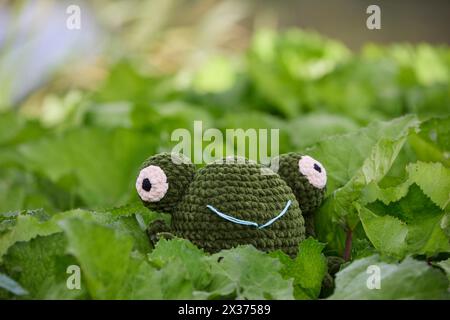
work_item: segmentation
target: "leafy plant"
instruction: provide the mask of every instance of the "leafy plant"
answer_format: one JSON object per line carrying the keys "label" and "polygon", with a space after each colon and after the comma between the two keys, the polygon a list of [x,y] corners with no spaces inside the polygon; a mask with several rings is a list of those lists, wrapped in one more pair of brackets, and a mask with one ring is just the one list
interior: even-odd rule
{"label": "leafy plant", "polygon": [[[308,31],[292,30],[286,32],[258,31],[246,54],[236,59],[223,55],[212,58],[187,78],[183,72],[162,75],[142,72],[140,61],[122,60],[109,64],[105,80],[94,89],[45,94],[41,107],[32,111],[20,104],[0,114],[0,297],[22,299],[314,299],[322,298],[341,299],[448,299],[450,241],[449,211],[450,187],[450,103],[449,88],[450,50],[446,47],[395,45],[387,47],[368,45],[359,53],[353,53],[341,43]],[[325,166],[328,176],[326,199],[314,217],[317,239],[309,238],[299,244],[298,256],[291,258],[280,251],[263,253],[248,245],[208,255],[185,239],[161,240],[152,248],[145,229],[153,219],[170,219],[167,215],[151,212],[138,201],[133,184],[140,164],[149,154],[172,149],[171,133],[177,128],[192,130],[193,120],[202,120],[205,128],[280,128],[280,152],[298,151],[313,156]],[[81,290],[69,290],[67,268],[72,265],[81,267]],[[380,272],[380,289],[370,289],[367,284],[370,265]],[[335,256],[344,257],[345,264],[333,263]]]}

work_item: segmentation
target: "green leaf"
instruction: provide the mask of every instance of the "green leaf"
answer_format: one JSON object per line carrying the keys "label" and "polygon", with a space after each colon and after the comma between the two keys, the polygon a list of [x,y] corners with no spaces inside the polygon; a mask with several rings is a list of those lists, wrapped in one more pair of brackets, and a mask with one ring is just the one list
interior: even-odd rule
{"label": "green leaf", "polygon": [[450,155],[450,116],[445,117],[433,118],[425,121],[421,124],[420,132],[412,135],[409,139],[409,141],[419,160],[424,161],[441,162],[448,167],[450,164],[449,153]]}
{"label": "green leaf", "polygon": [[[245,130],[250,129],[263,130],[267,130],[268,136],[273,137],[271,130],[272,129],[278,130],[279,137],[279,141],[266,141],[267,145],[264,145],[259,137],[257,146],[261,153],[264,152],[261,148],[265,147],[267,148],[268,156],[271,156],[270,152],[272,152],[270,143],[278,143],[280,148],[279,152],[289,152],[290,138],[286,129],[288,123],[280,118],[263,112],[253,111],[242,112],[237,110],[236,112],[226,114],[220,117],[220,118],[217,122],[218,127],[222,130],[225,138],[226,134],[226,130],[230,128],[240,128]],[[245,151],[248,156],[251,142],[246,145]],[[232,152],[237,150],[232,150],[232,146],[228,145],[229,151]],[[259,159],[260,163],[261,159]]]}
{"label": "green leaf", "polygon": [[10,167],[0,170],[0,212],[5,212],[40,208],[44,208],[48,212],[52,212],[64,210],[68,210],[75,205],[79,204],[79,199],[59,186],[44,177],[43,177],[26,172],[22,169]]}
{"label": "green leaf", "polygon": [[123,284],[127,273],[133,243],[131,238],[119,233],[112,229],[106,228],[92,222],[83,221],[78,219],[70,219],[59,222],[65,232],[68,240],[68,252],[76,257],[80,264],[90,293],[93,298],[102,299],[113,299]]}
{"label": "green leaf", "polygon": [[381,252],[391,255],[401,257],[405,254],[406,248],[406,240],[408,233],[408,228],[405,223],[394,217],[388,215],[382,216],[378,216],[366,208],[360,207],[358,211],[363,226],[366,233],[374,247]]}
{"label": "green leaf", "polygon": [[251,79],[261,96],[278,112],[289,117],[297,115],[302,108],[302,98],[306,95],[303,84],[309,81],[317,81],[330,74],[349,59],[350,51],[340,43],[324,38],[317,34],[294,29],[277,36],[274,31],[266,30],[258,32],[253,39],[248,58],[249,71]]}
{"label": "green leaf", "polygon": [[309,154],[322,162],[327,169],[327,193],[330,194],[336,190],[346,187],[359,186],[359,183],[366,184],[373,180],[377,181],[381,179],[389,168],[397,153],[404,142],[405,138],[412,130],[416,129],[419,123],[416,117],[411,115],[383,122],[377,121],[366,127],[358,130],[354,132],[336,136],[328,137],[313,147],[306,149],[305,153]]}
{"label": "green leaf", "polygon": [[[50,217],[40,217],[39,215],[21,214],[2,220],[2,224],[8,222],[0,239],[0,251],[2,255],[9,249],[8,253],[5,257],[5,263],[9,263],[10,251],[20,244],[26,245],[31,244],[30,240],[40,236],[58,233],[65,230],[68,235],[68,230],[60,227],[72,219],[82,219],[82,224],[87,224],[86,230],[94,223],[100,228],[99,234],[85,235],[83,229],[74,227],[70,239],[79,237],[80,241],[75,241],[74,247],[84,260],[86,264],[90,263],[87,268],[94,274],[93,289],[96,296],[103,298],[110,297],[103,290],[108,291],[109,287],[105,283],[106,289],[100,286],[106,281],[103,277],[96,278],[98,272],[108,277],[102,268],[115,268],[110,264],[101,265],[108,258],[100,255],[93,255],[92,252],[103,252],[107,255],[110,246],[107,239],[101,237],[106,234],[102,227],[118,235],[119,248],[128,242],[122,242],[121,239],[129,239],[133,248],[144,254],[150,252],[150,244],[147,236],[136,218],[138,210],[134,209],[128,209],[127,213],[112,210],[114,213],[102,213],[77,210],[60,213]],[[126,273],[130,277],[128,285],[133,287],[133,291],[125,292],[121,291],[117,288],[116,292],[110,292],[118,297],[128,297],[136,299],[162,297],[161,293],[149,290],[144,284],[151,285],[153,281],[160,282],[156,278],[148,277],[149,281],[138,283],[136,278],[143,277],[143,274],[154,274],[143,256],[136,262],[132,259]],[[68,296],[65,286],[49,289],[44,293],[41,288],[48,288],[42,285],[30,291],[34,296],[42,297],[46,294],[56,298]],[[33,252],[29,252],[21,259],[21,263],[36,263],[43,259],[34,256]],[[30,283],[41,283],[30,274]],[[145,216],[145,212],[140,213],[150,222],[150,218]],[[137,270],[137,273],[131,273],[130,269]],[[95,258],[104,258],[99,262]],[[118,254],[116,250],[111,255]],[[124,257],[129,260],[129,254]],[[49,274],[43,278],[50,278]],[[74,232],[79,230],[80,234]],[[94,262],[90,261],[91,256]],[[97,261],[100,265],[95,265]]]}
{"label": "green leaf", "polygon": [[379,200],[386,204],[397,201],[406,196],[411,185],[414,184],[418,185],[425,194],[437,205],[443,209],[445,209],[450,201],[450,170],[442,165],[441,163],[425,163],[420,161],[415,163],[409,163],[406,167],[405,171],[407,176],[405,181],[393,186],[382,188],[375,182],[371,183],[364,189],[362,198],[364,203],[370,203]]}
{"label": "green leaf", "polygon": [[309,114],[293,119],[289,124],[287,128],[290,137],[291,137],[294,148],[303,148],[311,146],[321,140],[334,135],[343,134],[357,130],[359,126],[353,121],[346,117],[338,115],[321,113],[309,113]]}
{"label": "green leaf", "polygon": [[366,208],[358,206],[359,214],[365,231],[368,237],[376,249],[382,253],[401,258],[409,254],[424,254],[427,256],[433,256],[442,252],[450,252],[450,247],[448,231],[448,214],[440,210],[421,190],[417,185],[413,184],[410,188],[407,195],[399,201],[385,205],[379,202],[372,203]]}
{"label": "green leaf", "polygon": [[211,273],[211,267],[205,258],[205,253],[187,240],[177,238],[172,240],[161,240],[156,244],[155,248],[148,256],[151,263],[159,269],[163,280],[161,284],[165,299],[179,299],[194,298],[193,291],[200,290],[205,290],[210,283],[212,278]]}
{"label": "green leaf", "polygon": [[216,93],[226,91],[233,87],[236,80],[236,70],[231,60],[223,56],[213,56],[212,58],[208,59],[204,65],[197,72],[192,82],[192,86],[194,90],[200,93]]}
{"label": "green leaf", "polygon": [[76,261],[71,257],[66,254],[66,241],[65,237],[61,232],[46,236],[39,236],[27,242],[19,242],[12,246],[4,258],[3,266],[8,274],[14,277],[28,292],[30,297],[36,299],[47,299],[56,298],[61,299],[86,297],[82,286],[81,290],[69,290],[66,285],[66,281],[69,276],[66,271],[69,266],[76,265]]}
{"label": "green leaf", "polygon": [[2,111],[0,114],[0,146],[4,145],[11,141],[20,131],[23,127],[25,122],[23,118],[19,117],[17,113],[13,112],[8,112]]}
{"label": "green leaf", "polygon": [[[26,141],[30,141],[35,140],[42,136],[46,132],[40,125],[37,121],[32,121],[28,120],[19,113],[14,111],[10,111],[6,112],[2,111],[0,114],[0,151],[4,152],[7,150],[11,150],[7,148],[13,146],[14,146]],[[0,163],[3,159],[0,156]]]}
{"label": "green leaf", "polygon": [[449,287],[450,285],[450,258],[447,259],[439,262],[435,263],[444,270],[446,274],[449,281]]}
{"label": "green leaf", "polygon": [[[359,300],[372,299],[448,299],[449,297],[447,290],[448,284],[448,280],[441,271],[429,266],[426,262],[415,260],[409,257],[400,263],[389,263],[381,261],[377,255],[354,261],[342,270],[336,274],[336,286],[334,294],[328,299],[361,299]],[[380,288],[377,289],[367,284],[377,284],[372,281],[379,271],[380,279]]]}
{"label": "green leaf", "polygon": [[167,85],[165,77],[153,77],[142,74],[137,68],[133,66],[131,62],[122,60],[111,67],[107,78],[97,92],[95,92],[94,101],[101,102],[114,102],[128,100],[140,104],[145,104],[154,99],[159,100],[163,98],[169,93],[175,90],[173,85]]}
{"label": "green leaf", "polygon": [[325,245],[312,238],[309,238],[300,243],[298,255],[295,259],[292,259],[281,251],[276,251],[270,254],[273,257],[278,258],[283,265],[281,272],[284,279],[294,278],[294,297],[297,299],[317,299],[320,293],[323,278],[327,271],[327,264],[325,256],[321,253],[325,246]]}
{"label": "green leaf", "polygon": [[68,252],[76,258],[80,265],[90,295],[95,299],[144,299],[161,298],[161,292],[159,288],[159,278],[155,271],[145,260],[142,255],[132,255],[133,239],[129,236],[115,230],[90,221],[86,221],[76,218],[62,220],[60,224],[68,239]]}
{"label": "green leaf", "polygon": [[[114,299],[140,300],[159,299],[165,298],[163,292],[162,285],[166,280],[161,277],[160,273],[159,273],[147,263],[143,257],[134,257],[130,262],[126,276],[123,281],[123,286],[118,291]],[[175,273],[180,270],[173,270]]]}
{"label": "green leaf", "polygon": [[316,215],[316,230],[320,240],[327,243],[330,247],[339,253],[343,253],[342,229],[347,228],[354,229],[360,221],[353,203],[359,201],[366,187],[372,183],[377,183],[383,179],[390,169],[404,144],[409,133],[418,127],[419,122],[415,116],[406,116],[387,122],[376,122],[369,126],[352,133],[323,140],[314,147],[308,149],[304,152],[319,160],[327,169],[328,180],[327,185],[327,192],[328,196]]}
{"label": "green leaf", "polygon": [[63,212],[48,217],[45,212],[38,214],[34,211],[26,211],[0,220],[0,232],[0,251],[0,263],[2,257],[13,244],[20,241],[27,241],[36,237],[48,235],[63,231],[58,223],[66,218],[77,217],[87,221],[95,221],[106,226],[112,227],[118,232],[124,235],[131,236],[133,240],[133,248],[145,253],[150,252],[150,244],[145,231],[145,226],[141,226],[139,219],[149,222],[158,216],[147,210],[141,206],[135,206],[127,209],[126,213],[123,207],[121,212],[116,209],[113,213],[105,212],[97,212],[81,210],[75,210]]}
{"label": "green leaf", "polygon": [[30,144],[21,145],[19,150],[24,165],[29,169],[44,175],[53,182],[57,183],[71,175],[71,181],[67,187],[67,191],[77,194],[91,207],[100,206],[111,206],[124,204],[132,198],[136,197],[134,187],[134,178],[141,163],[154,149],[155,144],[153,138],[134,131],[122,129],[113,130],[95,129],[76,129],[61,135],[54,135]]}
{"label": "green leaf", "polygon": [[48,235],[59,232],[60,228],[55,224],[54,220],[42,221],[31,215],[27,215],[19,214],[16,218],[16,220],[13,227],[2,234],[0,234],[0,263],[3,256],[11,246],[17,242],[22,241],[28,241],[38,236],[43,236]]}
{"label": "green leaf", "polygon": [[233,297],[237,299],[293,299],[293,293],[292,280],[284,280],[280,274],[282,266],[278,259],[273,258],[266,254],[257,250],[252,246],[240,246],[236,248],[222,251],[213,255],[208,259],[212,265],[212,273],[214,277],[210,286],[208,292],[197,292],[197,298],[204,298]]}
{"label": "green leaf", "polygon": [[376,254],[376,251],[374,247],[371,243],[367,238],[365,238],[359,239],[357,238],[352,241],[352,246],[351,257],[354,259],[358,259]]}
{"label": "green leaf", "polygon": [[431,200],[444,210],[450,202],[450,169],[446,168],[440,163],[431,163],[417,162],[417,163],[408,165],[407,169],[406,169],[409,174],[410,181],[416,183]]}

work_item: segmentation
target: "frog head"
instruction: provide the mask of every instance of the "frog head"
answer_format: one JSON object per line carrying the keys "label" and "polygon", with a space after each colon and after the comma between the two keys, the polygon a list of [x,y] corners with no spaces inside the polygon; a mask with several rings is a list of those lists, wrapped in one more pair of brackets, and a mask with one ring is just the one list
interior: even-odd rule
{"label": "frog head", "polygon": [[298,153],[289,153],[278,156],[278,164],[279,168],[277,172],[289,186],[295,195],[299,204],[303,214],[307,216],[313,214],[323,201],[326,190],[327,174],[325,167],[317,160],[310,156]]}
{"label": "frog head", "polygon": [[170,153],[162,153],[149,157],[142,165],[139,174],[136,180],[136,189],[138,194],[144,205],[153,211],[167,213],[172,213],[182,198],[193,178],[195,174],[196,170],[195,166],[187,158],[180,154]]}

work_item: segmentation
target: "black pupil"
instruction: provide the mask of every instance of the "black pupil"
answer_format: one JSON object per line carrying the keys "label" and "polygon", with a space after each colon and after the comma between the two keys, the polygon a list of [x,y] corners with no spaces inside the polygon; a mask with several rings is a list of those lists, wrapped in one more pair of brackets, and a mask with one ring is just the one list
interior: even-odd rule
{"label": "black pupil", "polygon": [[321,171],[321,170],[320,166],[315,163],[313,167],[314,167],[314,169],[320,173]]}
{"label": "black pupil", "polygon": [[150,191],[152,186],[151,183],[148,178],[145,178],[142,183],[142,189],[148,192]]}

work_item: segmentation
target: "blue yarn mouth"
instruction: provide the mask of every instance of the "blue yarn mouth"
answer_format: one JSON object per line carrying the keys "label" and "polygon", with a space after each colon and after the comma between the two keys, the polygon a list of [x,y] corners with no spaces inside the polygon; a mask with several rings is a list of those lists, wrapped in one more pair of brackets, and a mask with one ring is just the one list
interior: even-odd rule
{"label": "blue yarn mouth", "polygon": [[277,216],[265,223],[261,225],[257,223],[252,221],[242,220],[223,213],[219,211],[211,205],[207,205],[207,208],[214,212],[215,213],[222,218],[237,224],[245,225],[249,226],[253,226],[259,229],[262,229],[268,226],[269,226],[279,219],[286,213],[289,208],[291,204],[291,200],[288,200],[285,207],[284,208]]}

